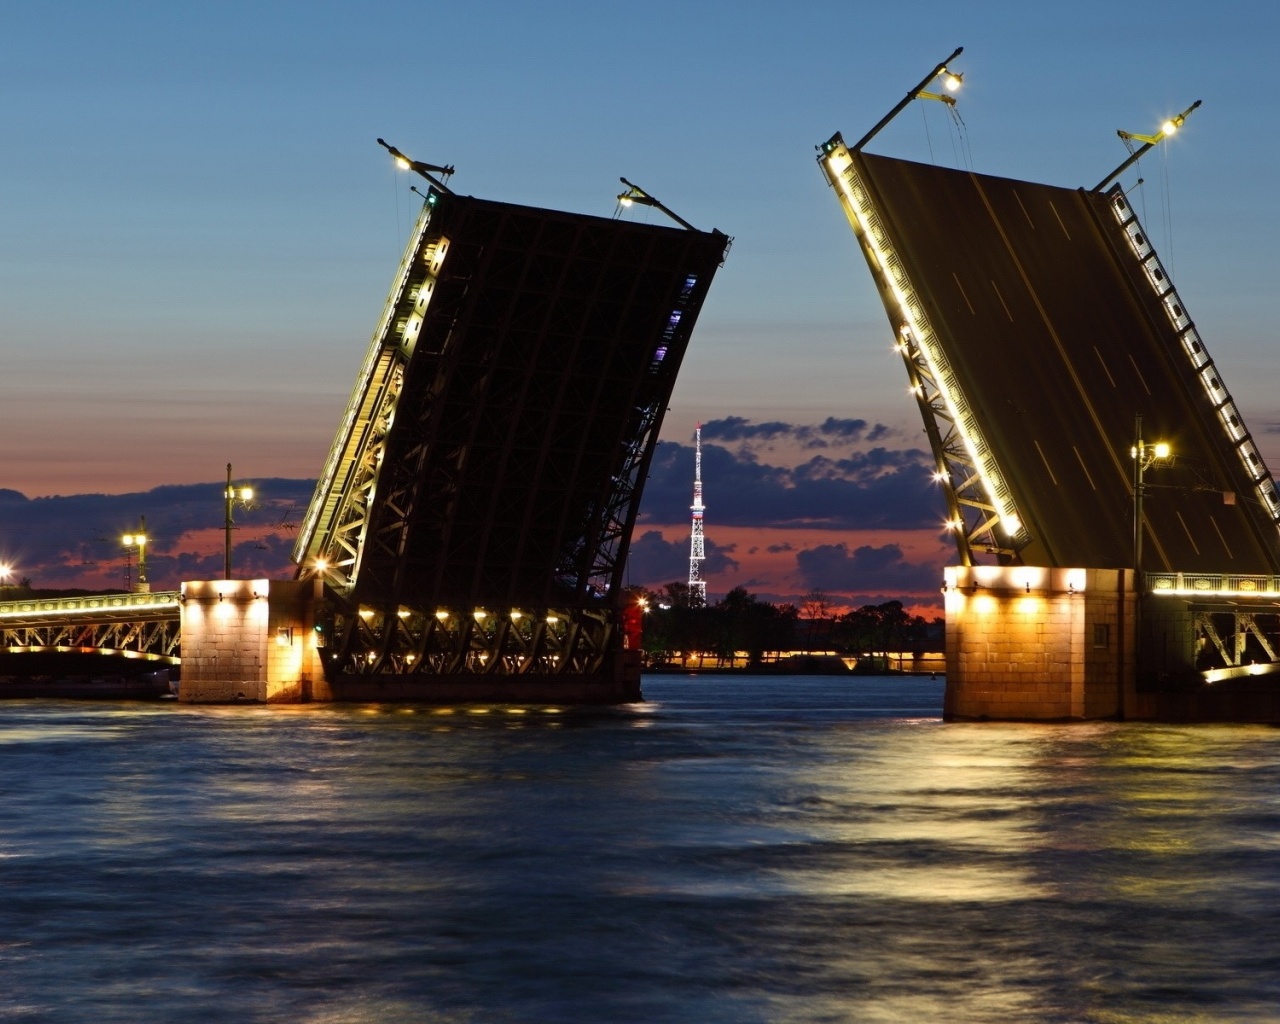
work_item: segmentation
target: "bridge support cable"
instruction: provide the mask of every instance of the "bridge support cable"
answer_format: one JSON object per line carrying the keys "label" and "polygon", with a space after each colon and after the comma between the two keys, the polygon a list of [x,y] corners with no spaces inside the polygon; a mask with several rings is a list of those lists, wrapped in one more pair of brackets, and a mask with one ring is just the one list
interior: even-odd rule
{"label": "bridge support cable", "polygon": [[860,244],[887,313],[898,336],[895,346],[903,358],[912,392],[917,401],[935,460],[935,476],[945,492],[949,518],[946,525],[955,537],[961,564],[972,565],[977,551],[993,555],[1002,563],[1016,563],[1031,537],[973,409],[966,399],[927,315],[924,304],[890,238],[868,185],[839,133],[820,147],[819,164],[837,195]]}
{"label": "bridge support cable", "polygon": [[1124,244],[1120,249],[1136,259],[1141,273],[1158,299],[1179,341],[1181,350],[1192,375],[1213,411],[1213,417],[1233,449],[1261,507],[1265,509],[1271,522],[1280,530],[1280,499],[1275,482],[1205,346],[1166,270],[1162,265],[1123,190],[1117,185],[1108,191],[1109,206],[1124,235]]}

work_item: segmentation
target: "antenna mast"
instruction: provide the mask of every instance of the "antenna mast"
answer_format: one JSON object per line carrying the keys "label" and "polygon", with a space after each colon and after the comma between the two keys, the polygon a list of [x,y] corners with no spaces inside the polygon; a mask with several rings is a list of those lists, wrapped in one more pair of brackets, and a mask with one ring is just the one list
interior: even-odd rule
{"label": "antenna mast", "polygon": [[692,511],[690,563],[688,586],[690,605],[694,607],[706,606],[706,582],[702,579],[701,568],[705,557],[704,546],[703,518],[704,508],[702,496],[700,432],[701,424],[697,423],[695,430],[695,474]]}

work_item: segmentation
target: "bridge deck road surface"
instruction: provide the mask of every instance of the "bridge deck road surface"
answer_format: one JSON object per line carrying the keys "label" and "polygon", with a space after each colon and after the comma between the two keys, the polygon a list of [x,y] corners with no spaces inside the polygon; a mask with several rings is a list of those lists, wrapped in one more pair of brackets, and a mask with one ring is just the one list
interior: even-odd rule
{"label": "bridge deck road surface", "polygon": [[[1104,195],[942,168],[861,153],[855,157],[888,230],[1004,474],[1033,542],[1022,554],[1028,564],[1111,567],[1132,565],[1132,448],[1135,414],[1142,413],[1144,440],[1169,442],[1178,456],[1173,468],[1153,467],[1146,474],[1144,567],[1150,571],[1269,573],[1280,571],[1279,538],[1189,361],[1175,329],[1143,274]],[[1236,505],[1223,501],[1226,490],[1237,494]]]}

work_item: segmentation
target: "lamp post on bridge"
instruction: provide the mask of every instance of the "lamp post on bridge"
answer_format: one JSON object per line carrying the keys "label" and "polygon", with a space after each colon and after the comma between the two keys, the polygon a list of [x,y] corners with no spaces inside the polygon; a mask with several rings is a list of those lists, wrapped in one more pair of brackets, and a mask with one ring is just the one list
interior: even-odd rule
{"label": "lamp post on bridge", "polygon": [[[1134,645],[1133,658],[1135,683],[1138,674],[1141,637],[1142,602],[1145,589],[1143,573],[1143,507],[1146,470],[1159,463],[1164,464],[1171,456],[1171,448],[1167,442],[1147,443],[1142,438],[1142,414],[1135,414],[1135,439],[1130,453],[1133,460],[1133,532],[1134,604]],[[1124,691],[1121,682],[1119,715],[1124,716],[1123,695]]]}
{"label": "lamp post on bridge", "polygon": [[237,503],[242,507],[248,507],[254,496],[253,488],[246,486],[235,487],[232,482],[232,463],[226,465],[227,473],[227,483],[224,491],[225,513],[224,579],[231,579],[233,512]]}
{"label": "lamp post on bridge", "polygon": [[126,549],[138,548],[138,576],[136,584],[131,586],[131,591],[138,593],[147,593],[151,590],[146,577],[146,566],[145,555],[146,545],[149,539],[146,534],[145,516],[141,516],[139,532],[123,535],[122,542]]}
{"label": "lamp post on bridge", "polygon": [[1133,562],[1136,575],[1135,585],[1140,592],[1142,587],[1141,576],[1143,569],[1143,530],[1142,525],[1145,484],[1144,479],[1146,470],[1156,463],[1162,463],[1171,457],[1170,444],[1163,442],[1148,444],[1142,439],[1142,416],[1138,413],[1135,417],[1135,440],[1131,452],[1133,463]]}
{"label": "lamp post on bridge", "polygon": [[946,90],[954,92],[959,89],[963,81],[963,74],[954,71],[948,67],[949,63],[963,52],[963,47],[957,47],[950,56],[941,62],[912,89],[906,94],[902,100],[853,146],[848,148],[853,152],[858,152],[908,105],[918,97],[940,101],[950,107],[954,107],[956,101],[950,96],[926,91],[926,87],[940,77]]}

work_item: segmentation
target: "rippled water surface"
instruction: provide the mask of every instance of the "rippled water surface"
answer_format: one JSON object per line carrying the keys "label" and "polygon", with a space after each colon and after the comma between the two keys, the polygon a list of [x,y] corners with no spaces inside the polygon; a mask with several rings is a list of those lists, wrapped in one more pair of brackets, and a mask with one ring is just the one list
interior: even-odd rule
{"label": "rippled water surface", "polygon": [[601,712],[492,708],[448,714],[404,707],[196,708],[151,704],[14,701],[0,704],[0,1020],[28,1021],[856,1022],[1187,1022],[1280,1020],[1280,731],[1257,727],[942,725],[940,680],[709,676],[646,678],[647,705]]}

